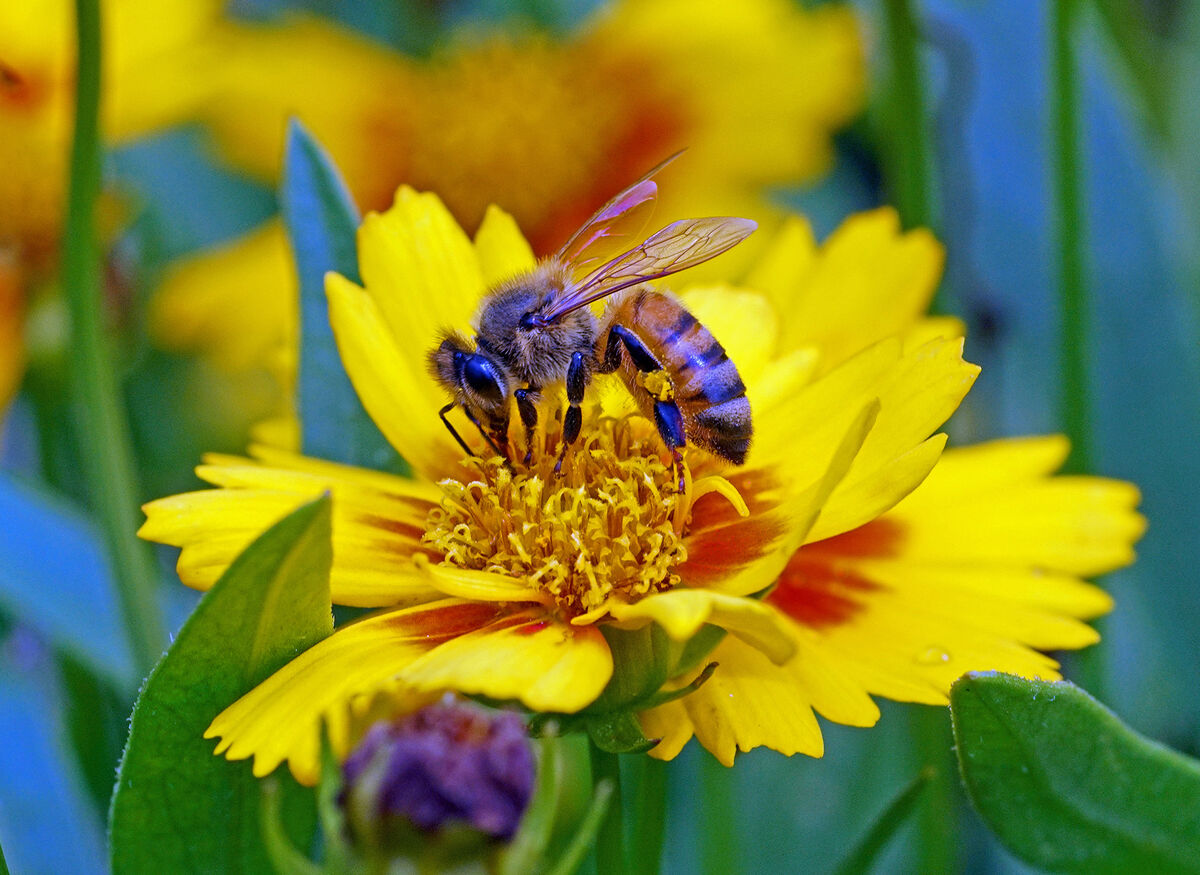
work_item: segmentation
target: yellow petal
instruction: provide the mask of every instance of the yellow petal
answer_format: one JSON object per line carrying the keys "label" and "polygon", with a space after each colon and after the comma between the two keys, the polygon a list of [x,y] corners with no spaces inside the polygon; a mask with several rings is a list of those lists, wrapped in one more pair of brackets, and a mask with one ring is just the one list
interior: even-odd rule
{"label": "yellow petal", "polygon": [[476,252],[469,238],[434,193],[418,193],[404,185],[397,191],[394,204],[387,212],[367,214],[359,231],[359,261],[363,282],[414,373],[425,371],[425,356],[440,331],[465,328],[486,288]]}
{"label": "yellow petal", "polygon": [[[438,411],[447,401],[446,395],[434,382],[423,365],[418,363],[411,348],[404,352],[386,323],[376,302],[365,290],[335,274],[326,277],[331,322],[345,368],[366,410],[388,440],[415,471],[432,480],[444,473],[461,452],[438,417]],[[423,354],[434,341],[432,333],[418,350]]]}
{"label": "yellow petal", "polygon": [[343,627],[294,659],[219,714],[205,732],[205,738],[222,738],[214,752],[234,761],[253,756],[255,776],[269,775],[285,759],[298,782],[313,786],[319,777],[319,745],[322,720],[326,723],[335,752],[342,758],[347,754],[350,707],[355,700],[367,696],[394,681],[400,672],[428,650],[491,622],[500,614],[495,606],[448,600],[416,608],[380,613]]}
{"label": "yellow petal", "polygon": [[644,736],[649,739],[657,739],[658,743],[649,751],[649,755],[657,759],[668,761],[675,758],[694,734],[693,726],[682,701],[675,700],[637,714]]}
{"label": "yellow petal", "polygon": [[147,520],[138,533],[143,538],[184,548],[178,566],[181,579],[190,586],[206,590],[251,541],[293,509],[327,492],[333,495],[333,564],[330,586],[335,603],[359,606],[383,606],[429,600],[439,593],[412,563],[414,556],[426,551],[420,542],[428,512],[441,500],[440,490],[433,485],[279,452],[258,450],[277,464],[267,465],[233,457],[210,456],[198,470],[201,477],[223,488],[173,496],[146,504]]}
{"label": "yellow petal", "polygon": [[[679,701],[699,742],[725,766],[732,766],[737,750],[746,751],[765,745],[786,755],[800,753],[820,757],[824,750],[822,735],[805,691],[784,668],[774,665],[759,651],[735,639],[727,638],[716,648],[711,659],[719,664],[707,682]],[[653,750],[652,755],[665,760],[671,758],[672,750],[682,746],[680,728],[673,728],[668,743]],[[643,725],[658,726],[669,716],[679,717],[677,707],[673,713],[643,719]]]}
{"label": "yellow petal", "polygon": [[478,257],[484,286],[490,288],[517,275],[532,269],[536,262],[532,249],[521,232],[512,216],[494,205],[487,208],[482,222],[475,236],[474,244]]}
{"label": "yellow petal", "polygon": [[[823,506],[851,466],[878,415],[878,401],[863,406],[833,449],[822,448],[824,466],[815,482],[798,481],[783,472],[744,470],[730,475],[728,480],[746,496],[753,496],[757,509],[744,519],[726,505],[698,504],[693,507],[692,527],[687,540],[689,560],[678,569],[684,583],[692,588],[717,590],[729,595],[744,596],[764,589],[773,583],[805,538]],[[806,458],[806,464],[818,461]]]}
{"label": "yellow petal", "polygon": [[[901,234],[897,214],[890,207],[852,216],[826,240],[814,257],[796,259],[784,270],[771,265],[755,278],[762,283],[780,311],[789,314],[779,342],[781,350],[812,346],[820,349],[825,370],[832,367],[881,339],[908,330],[923,314],[937,286],[943,263],[943,249],[928,231],[921,229]],[[794,225],[785,230],[783,243],[808,247],[800,229]]]}
{"label": "yellow petal", "polygon": [[946,435],[936,435],[893,460],[884,471],[878,471],[873,476],[861,477],[855,482],[835,490],[822,508],[819,517],[806,537],[808,541],[818,541],[848,531],[875,519],[893,507],[922,483],[940,458],[946,439]]}
{"label": "yellow petal", "polygon": [[536,602],[546,604],[552,603],[552,597],[543,591],[525,586],[524,582],[511,577],[486,571],[471,570],[443,564],[434,564],[424,555],[416,555],[413,561],[419,571],[426,575],[431,585],[444,595],[478,601],[505,602]]}
{"label": "yellow petal", "polygon": [[687,641],[707,623],[724,628],[761,651],[778,664],[793,656],[795,648],[783,619],[777,612],[756,600],[703,590],[676,589],[648,596],[633,604],[613,604],[611,615],[620,622],[655,621],[673,638],[679,641]]}
{"label": "yellow petal", "polygon": [[613,673],[612,655],[602,634],[595,626],[575,627],[551,619],[541,609],[518,613],[442,644],[403,670],[400,678],[420,691],[447,688],[501,700],[517,700],[536,711],[575,713],[597,699]]}
{"label": "yellow petal", "polygon": [[947,452],[926,483],[896,507],[891,516],[905,529],[904,554],[911,562],[936,561],[960,564],[1022,566],[1089,576],[1124,566],[1134,559],[1133,544],[1145,530],[1145,520],[1135,509],[1141,496],[1132,484],[1096,477],[1045,477],[1060,464],[1066,453],[1065,440],[1054,437],[997,441]]}
{"label": "yellow petal", "polygon": [[[957,406],[977,375],[978,368],[961,360],[961,340],[935,340],[915,350],[904,350],[899,340],[892,338],[858,354],[830,373],[770,405],[759,403],[755,413],[756,432],[747,465],[753,468],[776,468],[798,482],[809,482],[855,413],[870,399],[879,398],[879,418],[842,483],[830,500],[833,505],[852,489],[874,491],[892,489],[886,482],[906,472],[911,475],[915,458],[906,455],[931,435]],[[883,477],[884,484],[870,485],[866,481]]]}

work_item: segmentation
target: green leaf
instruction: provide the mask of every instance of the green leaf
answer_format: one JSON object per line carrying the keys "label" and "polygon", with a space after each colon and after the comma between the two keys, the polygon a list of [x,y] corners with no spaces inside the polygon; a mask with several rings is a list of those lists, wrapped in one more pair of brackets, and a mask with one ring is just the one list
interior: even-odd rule
{"label": "green leaf", "polygon": [[[249,762],[229,762],[212,754],[215,742],[201,737],[213,718],[233,701],[332,631],[329,579],[331,561],[330,500],[327,495],[294,511],[259,537],[234,562],[203,599],[145,685],[134,710],[111,812],[110,828],[113,870],[120,873],[195,871],[254,872],[270,871],[261,833],[259,781],[252,777]],[[315,824],[313,794],[298,787],[288,775],[279,775],[282,804],[295,846],[309,847]]]}
{"label": "green leaf", "polygon": [[935,775],[934,769],[927,767],[902,790],[876,819],[866,833],[844,858],[834,871],[836,875],[854,875],[858,873],[869,872],[880,854],[897,832],[911,817],[924,790]]}
{"label": "green leaf", "polygon": [[974,804],[1002,843],[1013,853],[1032,864],[1054,872],[1103,873],[1200,873],[1200,764],[1134,733],[1098,702],[1070,683],[1030,681],[993,672],[964,675],[950,690],[956,749],[964,782]]}
{"label": "green leaf", "polygon": [[356,207],[329,156],[297,120],[290,121],[279,198],[296,265],[300,289],[300,352],[296,402],[301,424],[301,446],[306,454],[346,464],[403,472],[403,463],[366,413],[344,369],[329,320],[324,275],[333,270],[354,281],[359,281],[355,235],[360,221]]}

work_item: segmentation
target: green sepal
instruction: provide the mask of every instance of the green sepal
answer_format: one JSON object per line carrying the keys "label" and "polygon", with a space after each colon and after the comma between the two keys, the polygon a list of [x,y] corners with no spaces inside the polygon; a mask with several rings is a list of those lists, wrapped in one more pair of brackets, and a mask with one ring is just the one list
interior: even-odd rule
{"label": "green sepal", "polygon": [[608,625],[598,626],[609,646],[613,659],[613,672],[611,680],[596,700],[585,710],[589,713],[604,713],[627,709],[659,690],[669,677],[682,649],[680,645],[672,640],[657,623],[648,623],[640,628],[630,630]]}
{"label": "green sepal", "polygon": [[954,683],[950,694],[955,746],[964,785],[975,807],[1008,850],[1025,861],[1049,871],[1075,873],[1200,873],[1200,763],[1134,733],[1084,691],[1067,682],[1032,681],[997,673],[970,673]]}
{"label": "green sepal", "polygon": [[644,753],[657,745],[659,739],[651,739],[646,737],[635,714],[630,711],[624,710],[590,717],[586,725],[586,731],[597,748],[608,753]]}
{"label": "green sepal", "polygon": [[[231,762],[213,755],[214,742],[203,738],[204,731],[223,709],[332,630],[329,575],[332,560],[330,499],[327,495],[290,513],[248,546],[206,594],[146,682],[136,704],[110,813],[110,841],[112,871],[124,873],[194,871],[270,871],[261,829],[259,780],[252,776],[249,762]],[[316,821],[312,793],[280,773],[283,815],[292,843],[304,847],[310,843]]]}

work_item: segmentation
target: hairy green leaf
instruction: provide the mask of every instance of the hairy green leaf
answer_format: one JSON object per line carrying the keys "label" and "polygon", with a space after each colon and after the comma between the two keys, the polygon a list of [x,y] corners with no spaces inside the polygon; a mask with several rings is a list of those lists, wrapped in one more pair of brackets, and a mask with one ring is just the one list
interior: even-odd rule
{"label": "hairy green leaf", "polygon": [[1136,734],[1082,690],[1069,683],[1030,681],[993,672],[964,675],[950,690],[955,741],[962,777],[973,802],[1002,843],[1017,856],[1048,871],[1080,873],[1200,873],[1200,764]]}
{"label": "hairy green leaf", "polygon": [[[229,762],[212,754],[215,742],[201,737],[216,714],[302,651],[332,633],[329,579],[331,556],[329,496],[303,506],[274,525],[241,554],[201,602],[146,683],[136,705],[112,807],[110,825],[113,868],[116,873],[216,871],[229,872],[270,872],[261,834],[260,789],[248,762]],[[298,787],[289,776],[279,775],[282,805],[294,844],[307,848],[314,830],[315,810],[311,792]]]}
{"label": "hairy green leaf", "polygon": [[359,213],[329,156],[297,120],[289,126],[282,183],[279,198],[295,262],[300,289],[300,349],[296,404],[301,423],[301,443],[304,453],[338,462],[379,469],[400,470],[404,465],[365,411],[343,367],[329,320],[324,276],[332,270],[355,281],[359,279],[356,244]]}

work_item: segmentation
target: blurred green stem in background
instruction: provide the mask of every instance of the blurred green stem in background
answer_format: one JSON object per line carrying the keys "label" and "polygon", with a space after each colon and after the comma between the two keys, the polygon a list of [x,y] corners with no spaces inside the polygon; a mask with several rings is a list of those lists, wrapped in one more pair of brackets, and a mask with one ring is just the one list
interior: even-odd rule
{"label": "blurred green stem in background", "polygon": [[737,831],[737,809],[734,796],[734,770],[723,765],[710,753],[704,752],[699,755],[700,767],[699,793],[700,797],[700,837],[701,871],[706,875],[724,875],[745,870],[740,853]]}
{"label": "blurred green stem in background", "polygon": [[1072,38],[1080,7],[1080,0],[1054,0],[1051,19],[1053,204],[1058,261],[1057,280],[1059,297],[1062,367],[1060,419],[1073,447],[1065,469],[1075,474],[1090,469],[1090,389],[1088,381],[1088,332],[1090,311],[1087,298],[1083,246],[1086,233],[1082,196],[1082,173],[1079,153],[1082,141],[1079,117],[1079,87]]}
{"label": "blurred green stem in background", "polygon": [[63,278],[71,320],[70,375],[80,445],[91,504],[103,528],[120,594],[122,614],[140,672],[147,674],[161,653],[166,637],[155,596],[156,577],[149,549],[135,538],[138,520],[131,446],[111,355],[104,332],[100,261],[94,217],[101,181],[99,110],[101,87],[101,20],[98,0],[76,0],[78,51],[76,103],[64,245]]}
{"label": "blurred green stem in background", "polygon": [[885,153],[891,198],[906,227],[935,227],[931,153],[919,31],[910,0],[882,0],[889,67],[887,95],[883,109],[887,129],[885,136],[887,147]]}
{"label": "blurred green stem in background", "polygon": [[[1050,54],[1052,90],[1053,217],[1056,237],[1061,367],[1060,422],[1071,443],[1071,452],[1064,469],[1066,473],[1082,473],[1091,470],[1092,452],[1090,427],[1091,409],[1089,374],[1089,333],[1091,312],[1086,284],[1084,242],[1086,238],[1081,153],[1083,140],[1079,116],[1080,98],[1077,63],[1072,42],[1081,7],[1081,0],[1054,0],[1051,16]],[[1104,651],[1102,647],[1090,647],[1071,657],[1077,682],[1097,698],[1106,701]],[[1103,636],[1104,623],[1093,621]]]}
{"label": "blurred green stem in background", "polygon": [[630,766],[636,781],[631,783],[636,789],[636,796],[631,802],[630,858],[642,875],[656,875],[660,871],[666,823],[668,764],[647,755],[628,756],[624,765]]}
{"label": "blurred green stem in background", "polygon": [[624,875],[630,871],[624,843],[623,802],[621,792],[620,755],[603,751],[593,743],[590,747],[593,787],[597,786],[604,780],[613,788],[596,839],[596,851],[597,871],[603,875]]}
{"label": "blurred green stem in background", "polygon": [[[882,0],[889,69],[887,96],[882,112],[888,126],[885,137],[885,168],[889,178],[889,190],[905,227],[926,227],[937,231],[933,190],[932,153],[920,39],[920,30],[911,0]],[[917,872],[953,872],[955,861],[953,836],[957,834],[958,810],[954,786],[955,770],[951,752],[948,713],[942,709],[913,706],[910,718],[910,733],[917,767],[931,774],[919,816],[915,855]],[[947,313],[944,288],[940,288],[930,310]]]}

